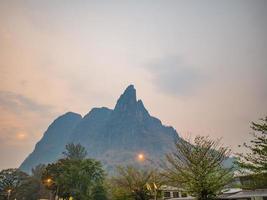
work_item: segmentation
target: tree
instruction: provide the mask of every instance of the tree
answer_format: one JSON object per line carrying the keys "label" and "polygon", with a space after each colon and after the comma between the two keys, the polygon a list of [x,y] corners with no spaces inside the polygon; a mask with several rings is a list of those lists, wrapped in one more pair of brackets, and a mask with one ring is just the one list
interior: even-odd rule
{"label": "tree", "polygon": [[104,172],[100,163],[100,162],[96,161],[92,159],[76,160],[66,159],[62,159],[55,163],[49,164],[46,169],[43,175],[43,181],[47,188],[53,192],[53,194],[63,198],[67,198],[71,196],[75,199],[79,200],[88,199],[93,199],[93,192],[95,187],[99,187],[102,185],[104,178]]}
{"label": "tree", "polygon": [[[51,190],[50,195],[53,194],[54,196],[57,195],[63,197],[63,193],[58,192],[58,188],[60,184],[60,180],[62,175],[63,167],[62,159],[60,160],[59,160],[55,163],[48,164],[42,173],[42,182],[46,189]],[[68,195],[67,195],[68,197],[70,196]]]}
{"label": "tree", "polygon": [[41,182],[41,175],[43,170],[45,166],[43,165],[38,165],[37,167],[32,170],[32,177],[27,174],[23,172],[18,169],[10,169],[2,170],[0,173],[0,186],[3,199],[7,199],[7,195],[8,197],[9,195],[10,199],[34,200],[39,199],[46,197],[48,197],[48,191],[46,191],[42,183]]}
{"label": "tree", "polygon": [[157,193],[157,185],[159,188],[160,182],[160,178],[159,178],[154,170],[146,169],[142,170],[136,168],[132,166],[128,166],[126,167],[118,167],[118,176],[113,178],[112,181],[114,187],[113,192],[113,198],[118,200],[127,199],[142,200],[146,200],[150,199],[155,195],[154,192],[155,190]]}
{"label": "tree", "polygon": [[244,154],[238,154],[239,158],[238,157],[237,163],[241,170],[241,172],[247,174],[246,177],[244,177],[240,178],[244,180],[246,179],[248,181],[244,181],[244,187],[253,188],[257,188],[266,187],[267,183],[267,115],[265,118],[261,119],[259,123],[253,122],[251,124],[251,128],[254,132],[252,134],[253,138],[250,142],[250,144],[244,143],[243,146],[248,149],[248,153]]}
{"label": "tree", "polygon": [[[85,148],[79,144],[75,145],[72,143],[65,146],[67,151],[63,153],[67,157],[56,162],[48,165],[42,175],[42,179],[47,188],[52,192],[54,196],[58,196],[63,198],[67,198],[72,197],[76,200],[92,199],[97,200],[97,199],[102,200],[104,195],[104,191],[103,183],[105,176],[104,171],[100,162],[93,159],[84,159],[86,155]],[[100,196],[101,191],[103,192]]]}
{"label": "tree", "polygon": [[220,140],[212,140],[207,137],[197,136],[194,141],[194,145],[190,144],[189,142],[182,139],[176,144],[176,152],[166,155],[166,159],[167,163],[164,169],[165,170],[164,175],[171,184],[178,186],[182,188],[188,193],[200,200],[204,200],[213,199],[216,195],[227,184],[232,180],[232,170],[223,167],[223,163],[227,158],[230,154],[230,149],[224,147],[220,144]]}
{"label": "tree", "polygon": [[20,199],[29,200],[33,200],[40,199],[39,193],[40,187],[40,185],[38,181],[32,177],[29,176],[21,185],[21,186],[17,188],[15,194],[14,192],[13,198]]}
{"label": "tree", "polygon": [[67,144],[65,148],[66,148],[66,151],[62,153],[68,158],[71,159],[83,159],[87,156],[87,152],[85,148],[86,147],[84,147],[80,144],[68,143],[70,144]]}
{"label": "tree", "polygon": [[43,173],[46,167],[46,165],[44,164],[41,164],[37,165],[34,169],[33,167],[31,171],[32,173],[32,177],[38,180],[41,180],[42,176]]}
{"label": "tree", "polygon": [[[48,191],[45,187],[42,182],[42,175],[45,170],[46,166],[47,165],[41,164],[38,165],[32,169],[32,172],[28,182],[28,188],[26,184],[26,189],[24,190],[28,191],[29,196],[31,196],[31,194],[36,194],[34,195],[38,197],[32,199],[40,199],[49,197],[49,195]],[[30,192],[30,188],[36,188],[34,191]],[[29,199],[28,197],[27,199]]]}
{"label": "tree", "polygon": [[9,168],[11,169],[6,169],[1,171],[0,174],[0,193],[1,197],[0,198],[7,199],[5,198],[10,197],[12,198],[17,195],[16,194],[16,193],[19,187],[27,180],[28,176],[27,174],[23,172],[18,169],[14,168]]}
{"label": "tree", "polygon": [[101,185],[95,185],[97,186],[93,187],[92,192],[92,199],[95,200],[108,200],[107,195],[106,189],[103,184],[99,184]]}

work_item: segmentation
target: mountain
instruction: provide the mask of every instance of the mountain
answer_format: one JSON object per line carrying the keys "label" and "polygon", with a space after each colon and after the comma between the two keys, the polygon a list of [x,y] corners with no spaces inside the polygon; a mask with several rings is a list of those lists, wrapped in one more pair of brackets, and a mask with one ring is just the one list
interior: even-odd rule
{"label": "mountain", "polygon": [[151,160],[157,161],[161,158],[163,158],[166,153],[170,152],[174,149],[175,143],[179,138],[178,134],[172,127],[164,126],[159,119],[151,116],[144,106],[142,101],[136,99],[136,91],[133,85],[129,85],[119,98],[114,109],[110,109],[105,107],[99,108],[94,108],[87,114],[83,118],[79,115],[74,113],[68,113],[55,120],[49,127],[42,138],[37,144],[34,150],[22,164],[20,168],[27,172],[39,163],[47,163],[55,161],[60,157],[65,145],[70,142],[79,143],[83,145],[86,149],[89,157],[95,158],[102,161],[103,164],[108,171],[112,171],[116,165],[123,164],[135,164],[137,153],[143,153]]}
{"label": "mountain", "polygon": [[20,167],[20,169],[26,172],[30,172],[33,167],[39,164],[44,163],[48,163],[53,162],[59,158],[60,158],[61,154],[65,148],[66,143],[68,143],[70,135],[71,135],[74,128],[82,119],[82,116],[73,112],[69,112],[59,117],[50,125],[42,138],[36,145],[34,150],[23,162]]}

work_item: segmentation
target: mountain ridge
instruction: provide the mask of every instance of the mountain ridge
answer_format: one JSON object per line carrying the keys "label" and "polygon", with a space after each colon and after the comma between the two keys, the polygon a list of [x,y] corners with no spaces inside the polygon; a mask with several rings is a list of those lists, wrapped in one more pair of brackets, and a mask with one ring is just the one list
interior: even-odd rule
{"label": "mountain ridge", "polygon": [[[45,164],[46,163],[53,162],[53,161],[61,156],[61,152],[58,152],[62,149],[64,149],[65,145],[65,144],[68,140],[68,139],[72,132],[72,130],[82,118],[83,117],[79,114],[72,112],[68,112],[58,117],[49,125],[42,138],[39,142],[37,142],[33,151],[23,162],[19,168],[23,170],[23,171],[30,172],[31,169],[28,168],[27,165],[31,166],[35,166],[39,164],[44,163],[43,160],[46,160]],[[43,155],[39,157],[40,153],[39,152]],[[49,142],[53,140],[53,143]]]}
{"label": "mountain ridge", "polygon": [[[40,163],[44,164],[55,161],[58,159],[66,144],[70,142],[79,143],[85,146],[89,157],[95,158],[101,161],[107,170],[113,170],[116,164],[127,164],[136,163],[135,156],[140,152],[147,154],[152,159],[156,159],[163,156],[173,150],[175,142],[180,139],[178,134],[173,127],[162,125],[161,121],[155,117],[151,116],[143,104],[142,100],[137,100],[136,95],[136,91],[133,85],[129,85],[118,99],[114,109],[110,109],[106,107],[93,108],[83,117],[77,113],[69,112],[57,118],[49,127],[57,125],[58,119],[64,119],[63,123],[69,123],[68,127],[61,127],[61,129],[52,130],[48,128],[41,139],[36,145],[34,150],[23,162],[20,167],[24,171],[29,172],[31,168]],[[46,147],[51,145],[54,149],[47,153],[43,152],[44,148],[40,148],[39,143]],[[65,130],[65,140],[50,140],[57,135],[61,136]],[[64,117],[72,116],[74,120],[71,122]],[[52,155],[46,156],[50,153]]]}

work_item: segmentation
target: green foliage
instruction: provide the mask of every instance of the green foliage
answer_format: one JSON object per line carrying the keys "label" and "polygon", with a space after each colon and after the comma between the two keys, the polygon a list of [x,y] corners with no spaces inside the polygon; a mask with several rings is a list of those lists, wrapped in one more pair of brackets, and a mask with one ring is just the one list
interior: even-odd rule
{"label": "green foliage", "polygon": [[[23,191],[27,192],[23,194],[28,194],[28,197],[28,198],[25,199],[30,199],[29,197],[31,196],[36,196],[39,198],[32,198],[34,199],[38,199],[45,198],[49,197],[49,192],[45,187],[42,182],[42,175],[45,170],[46,166],[47,165],[42,164],[38,164],[35,168],[32,169],[32,174],[29,178],[28,183],[28,185],[24,186],[27,188]],[[35,190],[33,189],[34,187],[35,189]]]}
{"label": "green foliage", "polygon": [[133,198],[125,188],[121,188],[117,186],[114,187],[113,185],[111,188],[111,192],[112,200],[133,200]]}
{"label": "green foliage", "polygon": [[68,143],[70,144],[67,144],[65,148],[66,148],[66,151],[62,153],[67,157],[65,158],[74,159],[83,159],[87,156],[87,152],[85,148],[86,147],[84,147],[80,144]]}
{"label": "green foliage", "polygon": [[61,159],[54,163],[46,165],[39,165],[32,169],[32,177],[17,169],[12,169],[2,170],[0,173],[0,200],[6,199],[9,194],[11,199],[21,199],[34,200],[42,198],[49,198],[50,193],[54,196],[58,195],[59,197],[66,198],[72,197],[76,200],[106,200],[107,198],[105,187],[102,185],[105,177],[104,171],[102,168],[101,163],[93,159],[84,159],[86,155],[85,149],[80,145],[70,144],[66,146],[67,150],[65,153],[66,157],[65,159]]}
{"label": "green foliage", "polygon": [[161,180],[157,173],[153,170],[147,170],[149,169],[141,170],[131,166],[126,166],[128,167],[118,167],[118,176],[113,178],[111,182],[113,186],[112,192],[112,196],[114,200],[146,200],[151,199],[155,194],[157,197],[158,190],[157,190],[161,183]]}
{"label": "green foliage", "polygon": [[99,185],[95,185],[97,186],[93,187],[92,192],[92,199],[95,200],[108,200],[107,195],[106,188],[101,184]]}
{"label": "green foliage", "polygon": [[23,172],[18,169],[10,169],[2,170],[0,173],[0,186],[1,190],[2,198],[0,196],[0,199],[6,199],[8,192],[6,191],[10,190],[10,199],[21,199],[34,200],[47,197],[49,196],[48,192],[44,187],[41,181],[41,175],[45,167],[44,165],[38,165],[37,167],[32,170],[32,176],[30,176]]}
{"label": "green foliage", "polygon": [[201,200],[213,199],[222,188],[232,180],[233,173],[231,169],[227,169],[223,167],[223,163],[230,153],[230,150],[220,145],[220,140],[212,140],[207,137],[197,136],[194,141],[196,145],[193,145],[186,141],[181,139],[176,145],[177,151],[172,154],[168,154],[166,157],[167,163],[165,167],[165,171],[164,175],[171,184],[175,186],[181,187],[187,191],[190,194],[196,197]]}
{"label": "green foliage", "polygon": [[26,181],[28,177],[28,175],[20,170],[15,168],[10,168],[12,169],[6,169],[1,171],[0,174],[0,198],[5,199],[9,194],[10,198],[12,198],[14,199],[18,190]]}
{"label": "green foliage", "polygon": [[43,183],[46,185],[47,189],[52,190],[53,194],[63,198],[67,198],[72,197],[76,200],[85,200],[95,199],[104,200],[105,194],[104,186],[102,187],[105,175],[100,162],[93,159],[81,159],[85,157],[84,149],[82,146],[70,144],[66,146],[67,150],[67,158],[58,160],[56,163],[48,164],[42,176]]}
{"label": "green foliage", "polygon": [[243,183],[243,187],[248,188],[262,188],[266,187],[267,183],[267,116],[263,119],[261,119],[259,123],[252,122],[251,127],[254,132],[252,133],[253,137],[249,144],[244,143],[243,146],[249,150],[249,152],[245,154],[237,154],[239,155],[239,159],[237,161],[238,166],[241,168],[241,172],[248,175],[243,177],[245,181],[241,182]]}
{"label": "green foliage", "polygon": [[39,181],[34,178],[29,176],[21,186],[17,188],[17,189],[14,195],[13,196],[14,198],[19,199],[35,200],[40,198],[39,193],[41,185]]}

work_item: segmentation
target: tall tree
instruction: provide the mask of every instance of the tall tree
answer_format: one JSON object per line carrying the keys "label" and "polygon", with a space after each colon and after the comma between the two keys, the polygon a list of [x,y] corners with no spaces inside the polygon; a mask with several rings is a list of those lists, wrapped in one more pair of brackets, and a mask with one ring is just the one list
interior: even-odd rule
{"label": "tall tree", "polygon": [[93,159],[85,159],[86,155],[85,148],[79,144],[76,145],[72,143],[66,145],[66,152],[63,154],[67,157],[56,162],[48,165],[42,175],[42,179],[47,188],[51,191],[54,196],[58,196],[64,198],[68,198],[72,196],[75,200],[80,200],[89,199],[100,200],[104,199],[105,194],[104,191],[103,183],[105,176],[104,171],[100,162]]}
{"label": "tall tree", "polygon": [[266,117],[262,119],[261,118],[259,122],[252,122],[251,124],[251,128],[254,132],[252,134],[253,138],[250,142],[250,144],[244,143],[243,145],[247,150],[248,148],[248,153],[238,154],[239,156],[239,160],[238,158],[237,163],[241,169],[241,173],[250,174],[246,177],[241,178],[246,179],[251,181],[244,181],[249,184],[246,184],[243,186],[248,187],[253,187],[251,188],[258,187],[266,187],[267,183],[267,115]]}
{"label": "tall tree", "polygon": [[87,156],[87,152],[85,148],[86,147],[84,147],[80,144],[68,143],[70,144],[67,144],[65,148],[66,148],[66,151],[63,152],[63,156],[64,154],[67,158],[72,159],[83,159]]}
{"label": "tall tree", "polygon": [[114,187],[113,192],[113,198],[116,199],[124,199],[143,200],[147,200],[157,196],[157,195],[158,194],[153,192],[157,192],[157,187],[160,187],[161,181],[161,180],[154,170],[146,169],[138,169],[132,166],[128,166],[126,167],[118,167],[118,176],[113,178],[112,182]]}
{"label": "tall tree", "polygon": [[[76,160],[66,159],[62,159],[55,163],[49,164],[46,169],[43,175],[43,182],[47,187],[48,189],[52,191],[55,196],[58,196],[63,198],[67,198],[71,196],[75,199],[79,200],[88,199],[92,199],[95,194],[97,188],[101,187],[104,180],[105,175],[100,162],[96,161],[92,159]],[[100,195],[98,189],[98,196]]]}
{"label": "tall tree", "polygon": [[221,190],[225,185],[229,183],[232,179],[233,174],[231,169],[227,169],[223,167],[223,163],[227,158],[230,154],[230,149],[224,147],[220,144],[220,140],[213,140],[207,137],[197,136],[194,140],[194,145],[190,144],[189,142],[184,140],[180,140],[176,145],[176,152],[166,155],[166,161],[165,172],[164,174],[168,181],[175,186],[182,187],[187,192],[193,196],[200,200],[204,200],[213,199]]}

